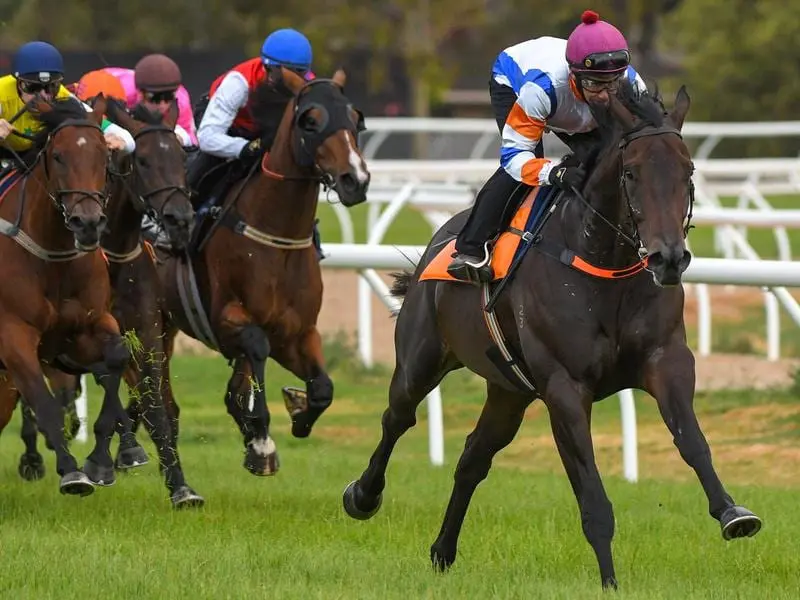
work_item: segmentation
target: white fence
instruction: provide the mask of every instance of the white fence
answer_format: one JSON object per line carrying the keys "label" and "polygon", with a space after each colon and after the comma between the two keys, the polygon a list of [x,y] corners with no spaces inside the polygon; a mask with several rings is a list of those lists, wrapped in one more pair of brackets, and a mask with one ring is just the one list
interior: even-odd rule
{"label": "white fence", "polygon": [[[391,224],[406,205],[420,210],[434,231],[454,212],[469,206],[481,184],[497,167],[498,132],[494,121],[483,119],[427,119],[369,118],[361,144],[372,174],[367,219],[367,244],[354,244],[354,226],[350,211],[338,204],[333,205],[344,243],[322,245],[327,258],[321,263],[324,268],[353,269],[359,272],[358,299],[359,321],[358,337],[359,351],[365,364],[372,364],[372,331],[371,296],[374,292],[388,308],[399,308],[400,302],[391,296],[375,269],[398,269],[412,266],[425,249],[419,246],[388,246],[380,244]],[[698,351],[702,356],[711,353],[711,313],[708,284],[761,286],[764,290],[769,359],[778,359],[780,349],[779,305],[783,305],[793,320],[800,324],[800,307],[785,288],[800,286],[800,263],[794,262],[786,228],[800,227],[800,210],[775,210],[764,196],[800,194],[800,161],[796,158],[730,160],[708,158],[723,138],[800,137],[800,121],[755,123],[685,123],[683,137],[703,140],[694,153],[696,172],[694,178],[698,203],[693,223],[714,226],[716,246],[725,259],[695,258],[684,276],[698,300]],[[631,390],[620,392],[622,422],[624,476],[631,481],[638,479],[635,409]],[[429,161],[374,159],[392,136],[425,133],[429,142]],[[427,398],[431,463],[439,466],[444,462],[441,395],[437,387]],[[762,261],[747,240],[748,228],[772,228],[780,261]],[[545,151],[548,156],[558,156],[566,149],[553,134],[545,135]],[[86,441],[86,393],[77,401],[81,427],[77,440]],[[720,198],[729,195],[737,198],[737,209],[722,208]]]}
{"label": "white fence", "polygon": [[[366,122],[368,130],[363,133],[362,146],[365,158],[374,159],[390,138],[410,134],[426,134],[429,138],[429,158],[477,159],[496,156],[499,145],[498,129],[495,121],[488,119],[415,118],[381,118],[369,117]],[[703,140],[694,153],[696,159],[706,159],[724,138],[755,138],[800,137],[800,121],[744,122],[686,122],[681,130],[685,139]],[[547,134],[544,139],[545,151],[548,155],[559,153],[565,147],[553,134]],[[471,144],[463,140],[472,138]],[[452,143],[457,139],[462,143]]]}

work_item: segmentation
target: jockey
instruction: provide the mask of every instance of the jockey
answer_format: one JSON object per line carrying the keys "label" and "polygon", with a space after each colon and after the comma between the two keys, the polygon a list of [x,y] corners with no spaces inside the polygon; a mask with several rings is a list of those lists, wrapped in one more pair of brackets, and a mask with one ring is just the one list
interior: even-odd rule
{"label": "jockey", "polygon": [[552,37],[535,38],[507,48],[496,59],[489,84],[490,99],[502,137],[500,167],[479,192],[469,218],[457,237],[454,257],[447,272],[456,279],[467,281],[488,281],[492,278],[489,243],[505,227],[504,216],[510,219],[510,202],[518,203],[532,186],[552,185],[565,190],[580,186],[585,176],[584,168],[571,156],[556,164],[544,157],[542,138],[545,127],[571,135],[595,130],[597,126],[589,109],[589,103],[607,103],[609,94],[615,94],[622,77],[627,77],[640,94],[646,92],[644,81],[630,65],[630,52],[625,38],[619,30],[592,11],[585,11],[579,24],[566,40]]}
{"label": "jockey", "polygon": [[270,34],[263,43],[260,56],[241,63],[214,81],[209,92],[209,102],[198,130],[199,149],[204,153],[224,159],[237,158],[253,158],[261,153],[261,138],[247,106],[250,93],[266,79],[268,71],[275,68],[286,67],[307,78],[311,78],[310,69],[313,55],[310,41],[301,33],[293,29],[281,29]]}
{"label": "jockey", "polygon": [[196,147],[197,143],[195,124],[193,116],[190,97],[185,87],[181,84],[182,76],[178,65],[170,58],[162,54],[151,54],[141,58],[134,69],[108,67],[85,74],[82,79],[100,77],[100,73],[114,76],[120,83],[124,91],[123,102],[132,114],[139,104],[151,111],[166,114],[173,100],[177,100],[178,108],[178,118],[175,131],[185,148]]}
{"label": "jockey", "polygon": [[[61,53],[48,42],[34,41],[25,44],[19,48],[13,59],[12,66],[13,74],[0,77],[0,154],[12,154],[2,150],[6,149],[18,153],[27,151],[32,146],[32,141],[12,134],[15,130],[28,135],[35,134],[41,127],[35,115],[27,111],[22,112],[28,102],[38,97],[47,100],[75,97],[63,86],[64,65]],[[109,149],[118,150],[127,154],[133,152],[135,145],[133,138],[125,129],[104,119],[101,125]],[[16,116],[14,124],[8,121]],[[84,105],[87,110],[91,112],[91,107]]]}

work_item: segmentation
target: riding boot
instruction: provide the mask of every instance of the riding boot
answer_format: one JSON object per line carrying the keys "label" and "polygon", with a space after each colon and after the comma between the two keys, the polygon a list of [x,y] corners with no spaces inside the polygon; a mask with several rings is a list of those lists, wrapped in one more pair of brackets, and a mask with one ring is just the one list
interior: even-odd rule
{"label": "riding boot", "polygon": [[492,281],[493,275],[490,263],[490,243],[505,227],[530,187],[515,180],[501,167],[496,171],[479,192],[467,221],[457,237],[455,246],[456,252],[447,270],[453,278],[468,282],[477,283]]}

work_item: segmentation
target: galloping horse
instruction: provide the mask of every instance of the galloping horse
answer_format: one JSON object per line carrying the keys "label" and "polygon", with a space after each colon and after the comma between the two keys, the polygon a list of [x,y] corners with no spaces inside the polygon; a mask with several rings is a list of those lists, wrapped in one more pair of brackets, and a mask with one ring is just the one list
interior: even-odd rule
{"label": "galloping horse", "polygon": [[[174,131],[178,113],[175,103],[164,118],[159,114],[140,109],[133,118],[113,102],[109,102],[107,110],[109,118],[132,133],[136,142],[134,155],[122,156],[109,167],[111,201],[107,210],[108,227],[101,237],[101,246],[109,262],[108,269],[112,284],[113,314],[126,334],[135,340],[132,349],[133,359],[124,376],[132,393],[129,411],[137,416],[135,423],[142,419],[157,448],[160,464],[174,507],[200,506],[205,501],[185,483],[171,420],[177,418],[172,407],[164,405],[162,391],[167,366],[163,340],[164,320],[162,312],[163,296],[151,249],[141,241],[142,214],[148,213],[163,227],[175,251],[184,251],[189,241],[194,220],[194,212],[189,198],[184,163],[185,153]],[[145,464],[148,457],[140,445],[120,444],[116,464],[117,468],[126,469]],[[50,378],[54,392],[68,401],[74,398],[78,381],[63,376]],[[23,437],[29,464],[41,464],[33,435],[33,448],[28,437],[30,414],[23,412]],[[113,480],[114,472],[108,472],[105,478]]]}
{"label": "galloping horse", "polygon": [[[0,280],[7,283],[0,288],[0,365],[11,377],[4,377],[0,429],[5,427],[16,403],[16,394],[7,393],[12,384],[32,407],[49,447],[55,451],[62,494],[89,495],[94,489],[93,481],[104,484],[104,473],[113,467],[109,446],[118,418],[123,423],[123,441],[131,438],[130,422],[117,396],[122,374],[131,357],[110,310],[110,286],[106,265],[98,244],[108,221],[103,211],[106,203],[106,172],[109,156],[99,124],[107,104],[102,95],[90,114],[74,99],[53,102],[33,101],[27,109],[37,113],[45,129],[34,137],[31,164],[6,193],[0,208]],[[60,370],[93,373],[105,392],[101,410],[94,427],[96,443],[81,472],[64,439],[64,409],[49,390],[43,374],[42,362]]]}
{"label": "galloping horse", "polygon": [[[364,119],[344,95],[345,72],[338,70],[331,80],[321,79],[308,83],[292,72],[281,69],[282,82],[294,96],[285,109],[270,152],[265,155],[256,174],[231,188],[211,225],[200,230],[199,249],[189,253],[189,258],[166,258],[160,270],[172,327],[167,336],[168,356],[178,327],[234,362],[225,401],[245,440],[245,468],[255,475],[271,475],[278,470],[278,454],[269,432],[270,416],[266,404],[264,382],[266,361],[269,356],[306,382],[306,399],[290,407],[295,437],[307,437],[315,421],[332,402],[333,384],[324,369],[320,334],[315,326],[322,299],[321,270],[311,238],[321,182],[335,191],[346,207],[364,202],[370,177],[356,141]],[[251,109],[257,121],[272,119],[259,104],[259,91],[254,92]],[[254,405],[248,408],[251,376],[254,390]],[[168,402],[178,410],[173,397]]]}
{"label": "galloping horse", "polygon": [[584,534],[596,554],[603,587],[617,587],[611,549],[615,518],[595,462],[590,425],[592,404],[625,388],[639,388],[653,395],[683,460],[694,469],[708,498],[710,515],[720,522],[724,539],[755,535],[762,525],[758,517],[732,501],[712,466],[710,450],[692,408],[695,382],[694,358],[686,343],[681,276],[691,257],[684,244],[691,217],[693,164],[680,132],[691,101],[683,87],[678,93],[673,110],[667,114],[659,100],[649,95],[636,96],[628,85],[605,106],[593,107],[603,142],[573,149],[591,169],[584,187],[560,202],[522,261],[491,312],[485,312],[490,287],[420,279],[427,267],[466,221],[466,211],[455,216],[435,234],[414,274],[399,275],[393,292],[406,298],[397,317],[395,338],[397,362],[389,390],[389,406],[382,416],[383,435],[363,475],[345,488],[343,501],[346,512],[356,519],[370,519],[380,508],[387,464],[398,438],[416,423],[415,408],[449,371],[465,367],[487,380],[487,401],[456,468],[454,487],[438,537],[429,552],[434,566],[444,571],[456,560],[458,538],[472,494],[487,475],[494,455],[511,442],[520,427],[526,407],[540,397],[547,407],[556,445],[578,502]]}

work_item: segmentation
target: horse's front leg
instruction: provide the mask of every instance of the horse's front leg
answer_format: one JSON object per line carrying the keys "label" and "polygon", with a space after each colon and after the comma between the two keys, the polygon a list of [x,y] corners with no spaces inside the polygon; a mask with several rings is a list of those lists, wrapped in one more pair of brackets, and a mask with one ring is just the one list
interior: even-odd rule
{"label": "horse's front leg", "polygon": [[78,470],[76,459],[69,452],[64,433],[64,408],[55,399],[48,389],[38,357],[38,347],[41,337],[40,332],[29,324],[15,320],[8,320],[0,324],[0,359],[10,374],[14,384],[26,402],[31,405],[36,416],[36,423],[44,435],[48,444],[56,453],[56,470],[61,477],[60,486],[61,493],[86,496],[94,491],[94,487],[88,477]]}
{"label": "horse's front leg", "polygon": [[110,450],[110,443],[118,421],[121,423],[120,446],[128,447],[136,443],[131,430],[131,422],[120,400],[119,391],[123,372],[129,363],[131,354],[121,335],[118,323],[109,312],[103,312],[88,330],[77,336],[75,347],[72,353],[77,361],[87,366],[97,382],[105,391],[100,412],[93,428],[96,442],[95,447],[86,460],[83,471],[98,485],[111,485],[115,482],[114,466]]}
{"label": "horse's front leg", "polygon": [[[266,334],[243,307],[239,301],[227,304],[222,310],[218,330],[220,343],[226,355],[236,357],[233,374],[229,382],[226,394],[226,405],[242,431],[246,450],[244,465],[247,470],[256,475],[264,476],[275,474],[279,468],[279,461],[276,446],[269,433],[270,415],[266,402],[265,385],[265,373],[266,361],[270,354],[270,344]],[[252,377],[252,381],[242,363],[242,359],[247,362]],[[253,393],[252,408],[249,401],[249,394],[251,386]]]}
{"label": "horse's front leg", "polygon": [[324,358],[322,354],[322,344],[320,334],[315,326],[305,333],[292,340],[287,340],[282,346],[277,361],[306,383],[305,391],[295,388],[288,387],[283,390],[286,405],[292,420],[292,435],[298,438],[308,437],[315,422],[332,403],[334,389],[332,381],[324,369]]}
{"label": "horse's front leg", "polygon": [[674,443],[684,461],[694,469],[707,496],[710,515],[721,523],[722,535],[725,540],[756,535],[761,527],[761,520],[749,510],[736,504],[724,488],[712,464],[711,452],[697,419],[693,406],[693,399],[695,387],[695,370],[694,357],[683,341],[677,340],[669,345],[655,351],[645,365],[645,390],[656,399],[662,418],[672,434]]}

